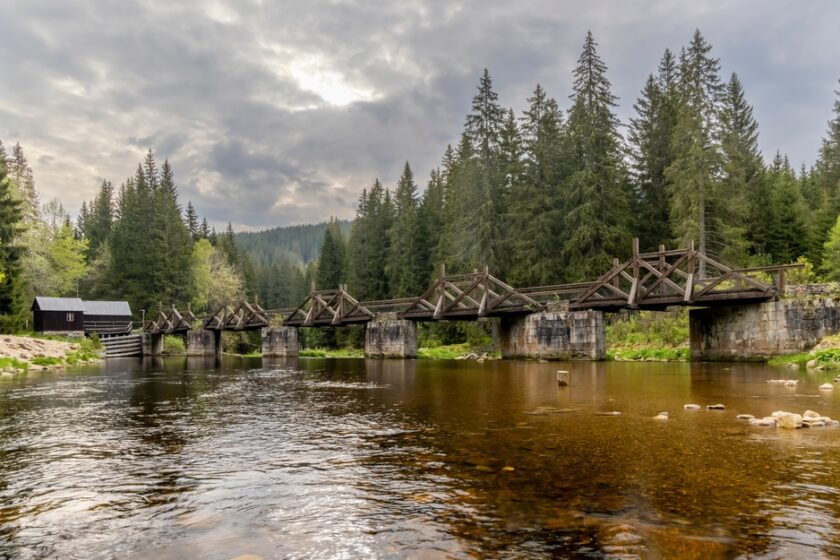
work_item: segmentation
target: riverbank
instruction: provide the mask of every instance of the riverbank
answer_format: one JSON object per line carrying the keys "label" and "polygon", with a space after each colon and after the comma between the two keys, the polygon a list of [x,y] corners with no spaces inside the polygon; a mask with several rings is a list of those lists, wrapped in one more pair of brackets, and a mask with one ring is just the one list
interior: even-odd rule
{"label": "riverbank", "polygon": [[77,340],[60,337],[44,337],[13,335],[0,335],[0,373],[10,375],[25,373],[29,371],[44,370],[82,364],[99,362],[102,358],[100,345],[98,341],[85,338]]}

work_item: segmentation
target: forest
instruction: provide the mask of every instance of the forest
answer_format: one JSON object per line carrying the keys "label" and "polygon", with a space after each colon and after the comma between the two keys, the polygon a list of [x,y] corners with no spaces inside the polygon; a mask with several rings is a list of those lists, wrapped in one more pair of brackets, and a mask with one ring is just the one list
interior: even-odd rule
{"label": "forest", "polygon": [[151,148],[132,176],[116,187],[105,180],[94,200],[84,203],[74,222],[58,200],[40,204],[32,170],[19,143],[0,157],[0,331],[23,330],[34,294],[128,299],[134,311],[190,302],[197,313],[239,297],[255,298],[267,309],[299,304],[312,285],[324,290],[345,283],[358,300],[420,295],[443,262],[452,273],[488,266],[493,274],[516,286],[592,280],[611,266],[613,257],[627,257],[632,236],[640,237],[642,249],[683,246],[692,239],[698,248],[730,264],[746,266],[798,261],[806,265],[799,281],[840,279],[840,91],[813,167],[794,168],[780,151],[767,162],[758,148],[758,125],[738,74],[722,77],[720,62],[699,30],[678,53],[665,49],[656,71],[644,80],[630,121],[622,124],[616,115],[617,102],[592,33],[586,35],[568,96],[555,98],[537,83],[521,115],[499,103],[488,69],[482,73],[458,142],[443,148],[441,162],[430,174],[422,191],[408,161],[393,189],[376,180],[361,191],[353,224],[333,220],[321,226],[301,226],[254,233],[215,232],[190,201],[182,207],[170,162],[158,163]]}

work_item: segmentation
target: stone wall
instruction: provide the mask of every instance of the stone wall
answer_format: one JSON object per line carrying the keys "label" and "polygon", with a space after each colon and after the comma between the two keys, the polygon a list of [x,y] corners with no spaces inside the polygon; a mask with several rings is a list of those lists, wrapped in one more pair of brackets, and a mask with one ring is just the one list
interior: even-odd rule
{"label": "stone wall", "polygon": [[569,359],[587,359],[600,360],[606,358],[606,343],[604,313],[599,311],[546,311],[518,317],[505,317],[500,321],[499,340],[503,358],[532,358],[564,360]]}
{"label": "stone wall", "polygon": [[162,355],[163,349],[163,334],[154,334],[144,333],[142,336],[142,350],[143,356],[158,356]]}
{"label": "stone wall", "polygon": [[196,329],[187,331],[186,336],[186,356],[221,356],[222,352],[221,333],[210,330],[200,330]]}
{"label": "stone wall", "polygon": [[262,343],[261,348],[262,356],[266,358],[281,357],[291,357],[298,356],[299,352],[299,332],[297,327],[267,327],[262,329]]}
{"label": "stone wall", "polygon": [[760,360],[783,354],[805,351],[819,343],[824,336],[840,332],[840,304],[830,297],[818,297],[810,299],[795,299],[736,306],[727,306],[690,310],[689,314],[692,358],[696,360]]}
{"label": "stone wall", "polygon": [[416,356],[418,347],[418,336],[415,322],[396,318],[395,314],[383,314],[367,324],[365,330],[365,356],[375,358],[412,358]]}

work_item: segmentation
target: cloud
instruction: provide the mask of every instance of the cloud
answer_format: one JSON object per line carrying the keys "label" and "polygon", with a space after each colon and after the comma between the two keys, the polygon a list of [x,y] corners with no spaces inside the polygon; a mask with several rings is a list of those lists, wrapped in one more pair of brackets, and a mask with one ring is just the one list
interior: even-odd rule
{"label": "cloud", "polygon": [[149,146],[172,164],[184,203],[189,199],[214,225],[250,229],[323,220],[330,216],[352,217],[359,192],[378,177],[392,187],[407,159],[421,184],[450,142],[457,142],[481,69],[489,68],[502,103],[520,111],[537,81],[565,107],[573,68],[585,31],[593,30],[619,101],[618,115],[626,122],[647,74],[654,71],[664,48],[679,49],[699,26],[722,61],[724,76],[738,71],[760,122],[761,146],[768,155],[780,148],[795,162],[812,163],[832,110],[840,49],[834,38],[840,8],[828,0],[794,7],[783,1],[710,2],[651,0],[591,2],[540,0],[509,2],[415,0],[395,3],[320,0],[275,2],[259,0],[166,1],[76,0],[30,0],[0,9],[0,55],[6,62],[0,93],[0,138],[8,145],[20,140],[35,167],[36,179],[44,200],[58,195],[69,209],[92,197],[103,177],[118,182],[131,174]]}

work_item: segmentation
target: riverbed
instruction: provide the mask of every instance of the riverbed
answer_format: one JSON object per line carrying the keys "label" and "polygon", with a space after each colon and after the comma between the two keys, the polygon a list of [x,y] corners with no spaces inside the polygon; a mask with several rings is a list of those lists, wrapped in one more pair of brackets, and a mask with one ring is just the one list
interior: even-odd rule
{"label": "riverbed", "polygon": [[[232,558],[244,555],[266,558],[625,558],[828,558],[840,556],[840,429],[818,428],[791,430],[751,426],[735,417],[742,412],[763,417],[778,409],[800,413],[808,409],[840,419],[840,391],[817,390],[834,375],[749,364],[489,362],[337,359],[293,359],[262,363],[259,359],[189,360],[179,358],[161,361],[109,360],[106,364],[0,382],[0,558]],[[570,386],[557,387],[556,370],[570,370]],[[782,377],[800,380],[794,388],[766,381]],[[688,402],[704,406],[696,412],[682,409]],[[668,421],[652,419],[660,411],[670,412]],[[705,405],[719,403],[726,410],[705,410]]]}

